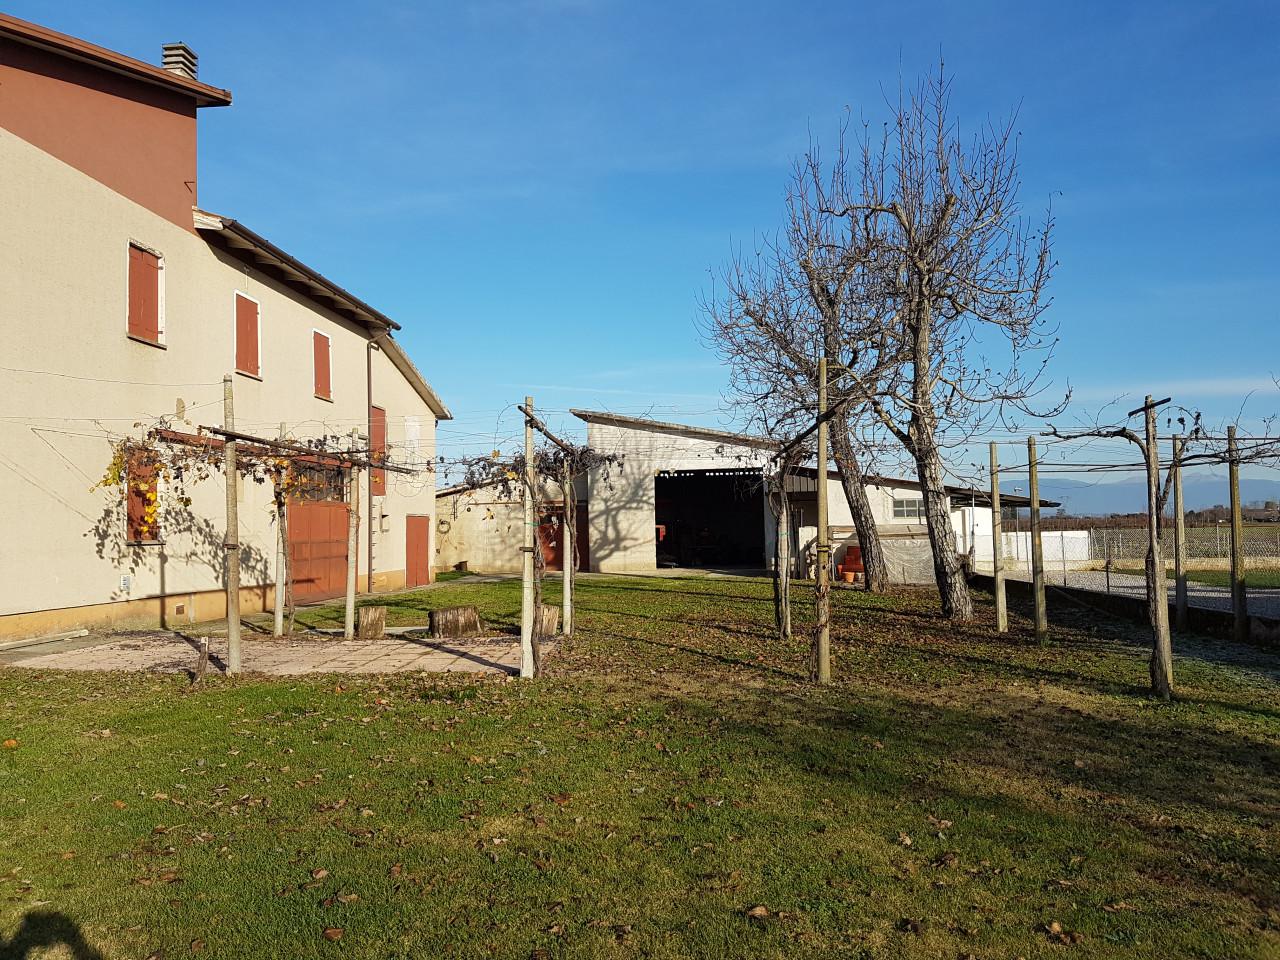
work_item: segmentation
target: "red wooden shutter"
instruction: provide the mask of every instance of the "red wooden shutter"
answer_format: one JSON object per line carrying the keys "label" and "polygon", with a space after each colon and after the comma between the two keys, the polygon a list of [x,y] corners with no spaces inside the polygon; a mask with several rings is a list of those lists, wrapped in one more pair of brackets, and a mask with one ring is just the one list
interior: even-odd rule
{"label": "red wooden shutter", "polygon": [[128,291],[128,331],[130,335],[155,343],[159,343],[159,257],[132,244],[129,247]]}
{"label": "red wooden shutter", "polygon": [[157,541],[159,537],[158,524],[153,510],[152,518],[148,521],[147,512],[156,503],[157,489],[154,466],[132,468],[127,476],[126,521],[127,540],[131,542],[144,542]]}
{"label": "red wooden shutter", "polygon": [[314,392],[317,397],[325,399],[331,399],[330,353],[330,343],[329,338],[316,330],[313,334],[314,379]]}
{"label": "red wooden shutter", "polygon": [[235,297],[236,370],[256,377],[260,375],[259,348],[259,305],[249,298],[237,293]]}
{"label": "red wooden shutter", "polygon": [[[373,405],[370,409],[370,442],[371,460],[376,463],[382,462],[385,457],[386,447],[386,411],[382,408]],[[382,496],[386,494],[386,470],[376,467],[371,470],[371,491],[373,495]]]}

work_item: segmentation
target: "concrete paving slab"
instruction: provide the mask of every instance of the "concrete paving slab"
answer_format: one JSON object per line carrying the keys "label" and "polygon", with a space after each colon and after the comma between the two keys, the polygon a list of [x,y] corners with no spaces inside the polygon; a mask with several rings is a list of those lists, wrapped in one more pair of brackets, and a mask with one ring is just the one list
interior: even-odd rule
{"label": "concrete paving slab", "polygon": [[[254,635],[242,638],[242,657],[245,672],[281,676],[327,673],[378,674],[404,672],[487,672],[513,675],[519,672],[520,652],[518,639],[508,636],[436,641],[419,631],[402,633],[372,642],[313,636],[282,640]],[[0,665],[42,670],[102,671],[190,673],[197,667],[201,638],[163,630],[124,634],[101,634],[0,652]],[[209,638],[209,673],[219,673],[225,670],[227,642],[224,637]]]}

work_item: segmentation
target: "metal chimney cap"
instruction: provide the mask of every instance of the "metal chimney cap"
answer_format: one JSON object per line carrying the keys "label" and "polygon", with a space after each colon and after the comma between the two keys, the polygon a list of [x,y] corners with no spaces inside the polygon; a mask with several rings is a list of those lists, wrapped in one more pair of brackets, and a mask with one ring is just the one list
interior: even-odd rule
{"label": "metal chimney cap", "polygon": [[181,42],[163,44],[162,51],[162,67],[166,70],[193,80],[197,79],[198,67],[198,56],[189,46]]}

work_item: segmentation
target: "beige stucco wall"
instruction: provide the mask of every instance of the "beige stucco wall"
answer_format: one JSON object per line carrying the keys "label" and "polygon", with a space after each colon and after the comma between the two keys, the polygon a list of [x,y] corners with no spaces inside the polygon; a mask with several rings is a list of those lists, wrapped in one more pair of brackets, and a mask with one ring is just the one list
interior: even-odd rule
{"label": "beige stucco wall", "polygon": [[[438,496],[435,562],[438,570],[451,569],[464,562],[469,570],[487,573],[520,573],[522,566],[521,548],[524,528],[524,508],[521,488],[517,486],[510,496],[503,496],[496,487],[486,487]],[[542,501],[549,504],[563,502],[563,492],[557,483],[545,482],[541,492]],[[577,485],[575,496],[580,500],[585,494],[586,482]]]}
{"label": "beige stucco wall", "polygon": [[[260,301],[262,380],[234,375],[236,426],[246,432],[275,437],[282,421],[294,440],[367,428],[366,332],[0,128],[0,364],[6,388],[0,398],[0,523],[6,540],[0,555],[0,616],[214,590],[223,585],[222,537],[225,495],[220,477],[197,486],[189,523],[167,516],[164,547],[123,547],[124,510],[116,491],[89,491],[107,465],[111,437],[140,432],[162,414],[179,430],[222,424],[222,375],[234,368],[233,295],[238,289]],[[404,580],[406,515],[434,513],[434,477],[388,478],[388,495],[375,503],[375,582]],[[164,257],[164,350],[126,337],[127,246],[134,240]],[[435,416],[384,355],[374,353],[373,402],[388,410],[388,441],[395,447],[405,441],[407,417],[417,418],[423,460],[434,457]],[[274,551],[269,489],[249,483],[240,502],[245,584],[271,581]],[[332,338],[332,403],[313,397],[311,330],[320,329]],[[361,574],[369,511],[368,497],[362,497]],[[0,636],[23,630],[17,621],[0,619]]]}

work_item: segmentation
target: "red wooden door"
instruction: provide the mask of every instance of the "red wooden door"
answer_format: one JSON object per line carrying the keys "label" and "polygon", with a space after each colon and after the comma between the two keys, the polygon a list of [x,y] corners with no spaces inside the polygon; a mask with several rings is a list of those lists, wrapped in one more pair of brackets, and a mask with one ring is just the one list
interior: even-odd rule
{"label": "red wooden door", "polygon": [[562,532],[563,522],[563,507],[546,507],[541,514],[538,531],[541,544],[544,569],[550,571],[558,571],[562,569],[564,548]]}
{"label": "red wooden door", "polygon": [[406,521],[406,586],[410,587],[431,583],[430,524],[430,516],[407,516]]}
{"label": "red wooden door", "polygon": [[347,567],[348,512],[346,503],[334,501],[291,502],[287,507],[288,543],[294,598],[299,603],[342,596],[345,592]]}

